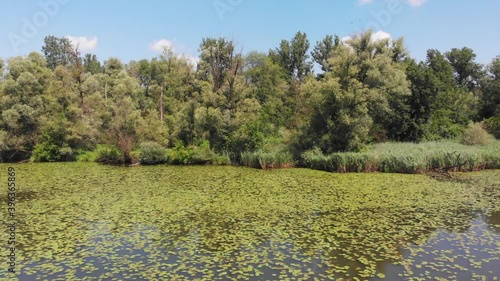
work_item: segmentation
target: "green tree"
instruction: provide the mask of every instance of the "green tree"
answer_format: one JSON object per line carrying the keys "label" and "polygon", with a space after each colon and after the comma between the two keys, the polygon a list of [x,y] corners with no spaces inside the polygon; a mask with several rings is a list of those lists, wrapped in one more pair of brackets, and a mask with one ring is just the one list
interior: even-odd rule
{"label": "green tree", "polygon": [[320,65],[323,72],[331,72],[330,66],[328,60],[332,58],[334,50],[340,43],[340,39],[337,35],[333,36],[328,34],[322,41],[318,41],[315,46],[312,52],[312,57],[316,63]]}
{"label": "green tree", "polygon": [[245,58],[245,63],[244,72],[247,96],[257,99],[262,108],[262,114],[267,122],[274,125],[276,130],[285,125],[286,120],[290,118],[293,112],[284,107],[285,97],[288,86],[286,80],[283,76],[280,66],[274,63],[268,55],[264,53],[254,52],[250,52]]}
{"label": "green tree", "polygon": [[[345,43],[338,55],[346,57],[337,62],[334,55],[332,62],[334,66],[334,73],[340,80],[345,90],[350,91],[346,85],[352,84],[348,80],[355,79],[360,83],[364,89],[365,96],[364,98],[368,108],[369,114],[374,123],[371,129],[371,137],[373,141],[385,141],[400,134],[399,130],[403,128],[393,126],[392,121],[397,119],[402,111],[406,111],[407,106],[402,101],[410,95],[409,85],[405,71],[405,64],[394,59],[395,54],[401,52],[401,48],[395,48],[389,39],[376,40],[371,31],[355,35]],[[396,41],[402,41],[401,38]],[[339,70],[335,70],[336,66]]]}
{"label": "green tree", "polygon": [[53,100],[47,99],[45,92],[45,88],[50,82],[53,76],[52,72],[46,67],[45,59],[39,53],[31,53],[27,58],[17,57],[10,59],[6,70],[7,74],[3,83],[0,103],[0,128],[5,136],[3,144],[5,150],[2,159],[15,160],[23,159],[30,154],[37,142],[40,129],[47,120],[46,109]]}
{"label": "green tree", "polygon": [[95,74],[102,73],[102,67],[100,62],[95,54],[86,54],[83,60],[83,65],[85,72],[92,73],[90,74]]}
{"label": "green tree", "polygon": [[42,51],[45,56],[47,62],[47,66],[51,69],[55,69],[59,65],[67,66],[71,62],[72,58],[73,48],[69,39],[64,37],[60,38],[53,36],[48,36],[44,38],[44,46],[42,47]]}
{"label": "green tree", "polygon": [[461,49],[454,48],[450,51],[445,53],[445,56],[450,63],[454,70],[456,82],[459,86],[461,86],[470,91],[474,90],[478,85],[479,81],[483,76],[482,65],[475,62],[476,55],[472,49],[465,47]]}
{"label": "green tree", "polygon": [[236,55],[234,42],[223,38],[204,38],[200,45],[200,62],[198,65],[198,72],[202,80],[211,82],[213,85],[213,92],[218,92],[231,74],[240,70],[241,68],[241,55],[237,54]]}
{"label": "green tree", "polygon": [[497,56],[491,63],[487,68],[488,74],[482,81],[482,107],[481,114],[483,118],[487,118],[496,117],[500,116],[500,56]]}
{"label": "green tree", "polygon": [[441,52],[432,49],[428,51],[426,65],[431,76],[431,83],[434,90],[431,109],[432,113],[428,126],[427,133],[427,139],[444,138],[453,138],[458,136],[466,127],[471,120],[476,118],[478,109],[478,101],[474,93],[468,89],[458,84],[455,78],[455,71],[452,65]]}
{"label": "green tree", "polygon": [[299,31],[290,41],[286,40],[282,40],[279,47],[274,50],[270,50],[270,55],[271,59],[285,70],[291,80],[292,79],[302,80],[305,76],[311,72],[312,68],[312,62],[309,61],[308,51],[310,47],[310,44],[306,34]]}

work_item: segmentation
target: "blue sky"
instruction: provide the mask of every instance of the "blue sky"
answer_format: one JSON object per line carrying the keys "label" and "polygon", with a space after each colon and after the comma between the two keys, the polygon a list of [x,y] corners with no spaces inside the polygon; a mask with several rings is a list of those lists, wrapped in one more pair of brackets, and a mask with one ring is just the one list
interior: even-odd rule
{"label": "blue sky", "polygon": [[157,0],[126,1],[110,0],[106,1],[82,0],[3,0],[0,21],[0,59],[40,51],[45,35],[68,36],[80,44],[80,51],[96,53],[101,61],[113,56],[125,62],[157,56],[159,47],[165,44],[171,45],[178,54],[194,57],[198,56],[198,47],[203,37],[226,37],[234,40],[244,53],[254,50],[267,52],[271,48],[277,47],[281,39],[290,39],[299,30],[307,33],[311,46],[328,34],[336,34],[343,37],[371,28],[385,36],[404,37],[412,56],[420,60],[425,59],[426,50],[432,47],[444,52],[454,47],[470,47],[476,51],[480,63],[489,63],[495,56],[500,55],[500,38],[498,31],[500,27],[500,1],[494,0],[297,0],[189,0],[181,1]]}

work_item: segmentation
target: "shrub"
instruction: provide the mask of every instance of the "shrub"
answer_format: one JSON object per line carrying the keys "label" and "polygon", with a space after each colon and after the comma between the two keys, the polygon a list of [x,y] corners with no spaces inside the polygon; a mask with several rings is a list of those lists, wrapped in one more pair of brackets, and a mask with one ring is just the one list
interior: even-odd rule
{"label": "shrub", "polygon": [[242,152],[241,155],[241,161],[242,165],[253,168],[258,168],[259,163],[258,158],[256,153],[246,151],[248,152]]}
{"label": "shrub", "polygon": [[93,151],[78,151],[77,153],[76,160],[79,162],[96,162],[97,157],[95,152]]}
{"label": "shrub", "polygon": [[43,142],[38,144],[37,144],[34,149],[31,159],[32,161],[37,162],[53,162],[60,161],[61,157],[59,153],[59,147],[55,144],[48,142]]}
{"label": "shrub", "polygon": [[352,153],[345,153],[345,172],[367,172],[371,170],[372,168],[372,157],[370,154],[366,153],[356,153],[350,152]]}
{"label": "shrub", "polygon": [[338,170],[332,168],[328,169],[328,159],[327,158],[318,147],[313,149],[305,152],[301,155],[301,159],[302,165],[303,165],[310,168],[318,170],[331,171],[336,171]]}
{"label": "shrub", "polygon": [[471,123],[467,129],[462,133],[460,140],[462,144],[471,145],[486,145],[492,143],[494,139],[494,137],[486,131],[483,127],[481,123]]}
{"label": "shrub", "polygon": [[212,150],[211,150],[209,146],[203,145],[199,147],[192,147],[192,152],[191,159],[189,159],[188,164],[201,165],[212,164],[217,157],[217,154]]}
{"label": "shrub", "polygon": [[156,142],[145,142],[140,144],[139,149],[139,154],[138,158],[140,163],[147,165],[160,164],[169,163],[168,159],[167,150]]}
{"label": "shrub", "polygon": [[170,164],[177,165],[205,165],[209,164],[218,165],[227,165],[231,164],[229,154],[225,153],[221,155],[218,154],[211,149],[208,142],[204,142],[197,146],[192,146],[186,147],[181,143],[177,144],[173,149],[166,150],[168,155]]}
{"label": "shrub", "polygon": [[125,158],[123,154],[117,147],[109,145],[98,145],[95,151],[94,150],[95,155],[95,159],[97,163],[98,162],[106,164],[124,164],[125,162]]}
{"label": "shrub", "polygon": [[191,159],[194,154],[192,147],[185,147],[182,143],[178,143],[173,149],[167,150],[168,156],[170,160],[170,163],[176,165],[185,165],[190,164]]}
{"label": "shrub", "polygon": [[68,146],[65,146],[59,149],[59,154],[61,158],[61,161],[75,161],[76,159],[76,157],[74,153],[72,148]]}
{"label": "shrub", "polygon": [[500,139],[500,116],[496,116],[498,117],[493,117],[488,119],[484,121],[484,127],[489,133],[495,137],[495,138]]}
{"label": "shrub", "polygon": [[49,162],[70,161],[74,161],[75,159],[72,148],[66,146],[64,147],[60,147],[56,144],[47,141],[37,144],[35,147],[31,157],[31,160],[35,162]]}

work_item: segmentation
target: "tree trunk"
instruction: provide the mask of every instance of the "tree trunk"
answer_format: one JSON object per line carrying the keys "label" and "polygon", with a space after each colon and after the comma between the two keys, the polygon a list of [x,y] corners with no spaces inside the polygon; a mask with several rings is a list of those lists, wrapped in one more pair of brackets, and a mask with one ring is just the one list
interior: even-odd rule
{"label": "tree trunk", "polygon": [[105,100],[107,100],[107,82],[106,80],[105,85],[104,92]]}
{"label": "tree trunk", "polygon": [[160,110],[160,120],[162,125],[163,125],[164,119],[164,115],[163,98],[163,90],[164,92],[163,84],[160,88],[160,104],[159,102]]}

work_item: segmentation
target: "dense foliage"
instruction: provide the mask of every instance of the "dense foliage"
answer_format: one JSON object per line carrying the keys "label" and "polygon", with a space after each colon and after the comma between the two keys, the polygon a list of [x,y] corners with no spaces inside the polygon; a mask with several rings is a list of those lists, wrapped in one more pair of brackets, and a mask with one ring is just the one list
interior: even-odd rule
{"label": "dense foliage", "polygon": [[[94,54],[81,55],[65,38],[47,36],[41,54],[34,52],[25,57],[14,57],[0,62],[0,160],[10,162],[31,159],[35,161],[66,161],[95,159],[109,163],[161,163],[170,161],[182,163],[251,162],[256,166],[260,159],[274,157],[269,166],[281,165],[281,158],[299,160],[302,153],[316,148],[322,153],[363,151],[369,144],[391,141],[415,142],[461,137],[471,122],[485,122],[482,126],[498,138],[500,111],[500,55],[485,67],[475,61],[476,54],[469,48],[453,49],[448,52],[429,50],[426,61],[418,62],[411,58],[405,48],[403,40],[376,40],[370,31],[345,40],[329,35],[312,47],[305,33],[299,32],[290,40],[283,40],[267,54],[257,52],[241,53],[234,42],[225,38],[204,38],[200,45],[200,56],[197,67],[167,48],[157,59],[124,62],[111,57],[102,64]],[[313,64],[318,64],[322,73],[315,75]]]}

